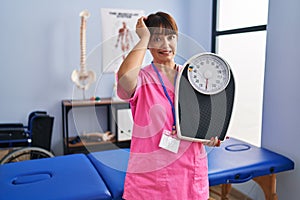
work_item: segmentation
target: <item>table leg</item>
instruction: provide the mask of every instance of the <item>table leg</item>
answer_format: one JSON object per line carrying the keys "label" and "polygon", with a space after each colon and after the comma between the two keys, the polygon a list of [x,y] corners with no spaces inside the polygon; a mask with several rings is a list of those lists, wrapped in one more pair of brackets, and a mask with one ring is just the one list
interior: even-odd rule
{"label": "table leg", "polygon": [[259,184],[262,189],[264,193],[265,197],[266,200],[278,200],[278,198],[276,192],[276,175],[274,174],[269,174],[271,175],[267,175],[253,178],[254,181]]}
{"label": "table leg", "polygon": [[232,187],[231,184],[222,184],[221,187],[221,200],[229,200],[228,195],[230,192]]}

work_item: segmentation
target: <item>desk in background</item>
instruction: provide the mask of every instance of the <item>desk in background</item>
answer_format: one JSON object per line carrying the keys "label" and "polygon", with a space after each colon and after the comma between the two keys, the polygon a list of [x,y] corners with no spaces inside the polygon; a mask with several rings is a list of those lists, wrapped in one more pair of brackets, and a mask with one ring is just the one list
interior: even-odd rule
{"label": "desk in background", "polygon": [[[98,151],[102,150],[115,149],[121,147],[130,147],[130,141],[119,140],[118,131],[118,127],[115,120],[118,120],[118,115],[117,117],[118,110],[129,109],[129,103],[122,101],[114,101],[110,98],[104,98],[98,101],[94,100],[63,100],[61,103],[62,107],[62,111],[63,143],[64,154],[79,153],[87,153],[91,151]],[[115,134],[115,138],[109,142],[99,141],[101,142],[94,141],[96,142],[86,142],[82,143],[82,141],[77,142],[72,144],[72,140],[76,139],[76,137],[70,137],[69,128],[69,118],[68,113],[74,108],[84,107],[86,108],[90,107],[100,107],[105,108],[105,118],[107,130],[104,130],[105,133],[109,132]],[[74,133],[78,135],[80,133]]]}

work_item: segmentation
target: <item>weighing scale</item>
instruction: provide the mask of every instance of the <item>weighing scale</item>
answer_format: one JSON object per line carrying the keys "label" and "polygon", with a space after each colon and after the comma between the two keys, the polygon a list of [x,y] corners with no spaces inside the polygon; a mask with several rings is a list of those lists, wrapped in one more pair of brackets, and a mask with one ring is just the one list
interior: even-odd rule
{"label": "weighing scale", "polygon": [[222,141],[226,136],[232,112],[234,100],[235,88],[234,78],[229,65],[223,58],[216,54],[205,52],[196,55],[190,58],[184,65],[184,67],[180,70],[175,87],[175,105],[176,129],[178,138],[185,140],[202,142],[207,141],[216,136]]}

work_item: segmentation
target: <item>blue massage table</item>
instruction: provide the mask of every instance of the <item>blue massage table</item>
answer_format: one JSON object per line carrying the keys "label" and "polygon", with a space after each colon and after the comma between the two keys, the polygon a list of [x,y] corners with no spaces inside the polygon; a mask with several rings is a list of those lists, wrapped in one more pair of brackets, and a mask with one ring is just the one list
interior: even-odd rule
{"label": "blue massage table", "polygon": [[227,196],[230,191],[232,183],[242,183],[252,179],[260,185],[264,193],[266,200],[277,200],[276,187],[276,173],[278,173],[294,169],[294,162],[286,157],[266,149],[257,147],[241,141],[232,138],[227,140],[218,148],[207,148],[208,157],[209,179],[210,186],[218,185],[222,185],[221,199],[227,199]]}
{"label": "blue massage table", "polygon": [[28,199],[32,200],[39,199],[67,200],[76,199],[80,200],[95,199],[100,199],[107,200],[111,199],[111,195],[103,180],[99,175],[97,171],[85,154],[74,154],[73,155],[53,157],[54,158],[48,158],[11,163],[0,165],[0,200],[9,200]]}
{"label": "blue massage table", "polygon": [[[82,154],[75,154],[20,162],[7,164],[0,166],[0,200],[5,199],[83,199],[85,200],[94,199],[104,200],[107,199],[122,199],[124,180],[126,172],[129,155],[129,149],[117,149],[90,153],[86,155]],[[276,190],[276,174],[282,172],[294,169],[294,162],[286,157],[263,148],[259,148],[238,140],[232,138],[223,142],[221,146],[217,148],[207,148],[209,164],[209,181],[211,186],[222,184],[222,199],[225,199],[230,190],[232,183],[241,183],[252,179],[258,183],[262,188],[265,194],[267,200],[271,199],[273,200],[277,199]]]}

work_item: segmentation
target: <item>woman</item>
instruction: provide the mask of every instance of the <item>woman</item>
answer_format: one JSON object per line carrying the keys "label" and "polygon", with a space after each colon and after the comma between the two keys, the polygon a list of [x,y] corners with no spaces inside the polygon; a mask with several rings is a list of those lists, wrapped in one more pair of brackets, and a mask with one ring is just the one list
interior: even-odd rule
{"label": "woman", "polygon": [[[136,25],[136,32],[140,39],[134,48],[127,56],[121,65],[118,74],[118,93],[119,97],[129,101],[134,119],[134,124],[131,143],[129,163],[125,181],[123,198],[127,200],[136,199],[142,200],[152,198],[156,200],[160,199],[201,200],[205,200],[209,198],[209,192],[207,159],[205,149],[203,144],[199,142],[190,142],[177,139],[175,132],[174,101],[174,85],[180,66],[175,63],[174,58],[176,54],[178,33],[178,29],[175,21],[168,13],[158,12],[147,17],[139,18]],[[148,48],[153,58],[152,63],[142,68],[141,67]],[[216,138],[212,138],[206,145],[214,146],[218,142]]]}

